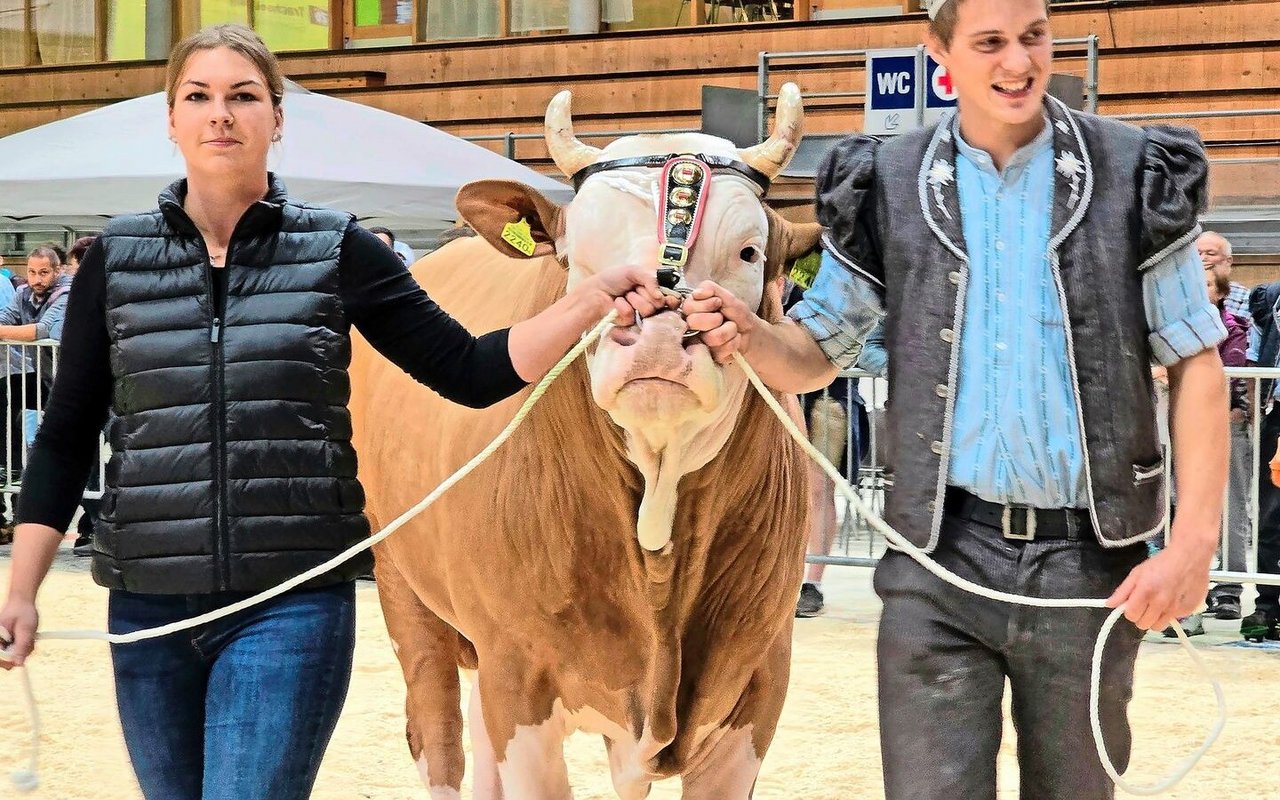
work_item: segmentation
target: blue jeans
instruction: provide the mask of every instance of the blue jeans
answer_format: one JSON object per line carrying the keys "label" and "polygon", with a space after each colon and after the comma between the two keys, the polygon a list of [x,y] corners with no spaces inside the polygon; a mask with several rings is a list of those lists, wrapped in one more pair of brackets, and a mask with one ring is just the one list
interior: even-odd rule
{"label": "blue jeans", "polygon": [[[344,703],[351,673],[355,634],[354,584],[350,582],[314,590],[296,591],[211,624],[158,639],[111,647],[119,713],[130,759],[146,800],[305,800],[310,794],[321,760]],[[148,595],[112,590],[109,599],[108,628],[115,634],[149,628],[208,612],[247,597],[242,593],[207,595]]]}

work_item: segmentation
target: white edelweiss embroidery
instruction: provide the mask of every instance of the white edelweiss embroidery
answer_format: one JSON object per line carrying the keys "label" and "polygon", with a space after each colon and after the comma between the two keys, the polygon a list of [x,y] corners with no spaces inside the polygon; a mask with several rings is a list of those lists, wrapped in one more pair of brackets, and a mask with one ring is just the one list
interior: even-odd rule
{"label": "white edelweiss embroidery", "polygon": [[1075,154],[1069,151],[1063,151],[1059,157],[1055,160],[1057,171],[1067,178],[1072,178],[1084,172],[1084,164]]}
{"label": "white edelweiss embroidery", "polygon": [[1059,131],[1065,134],[1069,133],[1069,128],[1065,120],[1058,120],[1055,125]]}
{"label": "white edelweiss embroidery", "polygon": [[942,191],[942,187],[950,184],[954,179],[954,166],[941,159],[936,159],[927,174],[927,181],[932,188],[935,201],[939,209],[949,221],[951,216],[945,205]]}
{"label": "white edelweiss embroidery", "polygon": [[938,186],[944,186],[950,184],[954,178],[954,167],[949,163],[938,158],[931,167],[928,173],[928,181],[931,185]]}
{"label": "white edelweiss embroidery", "polygon": [[1055,161],[1057,172],[1071,181],[1071,193],[1068,199],[1068,208],[1073,208],[1079,198],[1079,192],[1081,176],[1084,172],[1084,164],[1073,152],[1063,151]]}

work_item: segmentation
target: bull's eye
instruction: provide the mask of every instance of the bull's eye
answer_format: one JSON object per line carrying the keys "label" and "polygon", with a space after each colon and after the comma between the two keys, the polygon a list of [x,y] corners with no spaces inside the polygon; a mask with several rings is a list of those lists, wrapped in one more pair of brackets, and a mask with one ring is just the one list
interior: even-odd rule
{"label": "bull's eye", "polygon": [[753,246],[749,246],[742,249],[740,253],[740,258],[743,262],[752,263],[759,261],[762,255],[759,249]]}

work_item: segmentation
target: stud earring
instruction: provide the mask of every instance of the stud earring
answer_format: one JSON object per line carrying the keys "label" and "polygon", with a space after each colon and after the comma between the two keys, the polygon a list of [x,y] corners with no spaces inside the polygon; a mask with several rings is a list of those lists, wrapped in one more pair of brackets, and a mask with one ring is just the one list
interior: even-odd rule
{"label": "stud earring", "polygon": [[280,132],[276,132],[272,137],[271,142],[274,143],[279,143],[282,139],[282,135]]}

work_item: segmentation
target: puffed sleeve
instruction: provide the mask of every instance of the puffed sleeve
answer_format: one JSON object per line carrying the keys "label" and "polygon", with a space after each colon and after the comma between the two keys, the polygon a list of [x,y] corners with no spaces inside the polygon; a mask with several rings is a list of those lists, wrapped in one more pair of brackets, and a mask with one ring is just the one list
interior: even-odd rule
{"label": "puffed sleeve", "polygon": [[1208,166],[1199,134],[1188,128],[1153,124],[1145,129],[1146,139],[1140,190],[1141,212],[1141,272],[1149,269],[1192,240],[1199,234],[1198,217],[1206,209],[1208,194]]}
{"label": "puffed sleeve", "polygon": [[872,136],[855,135],[842,140],[825,158],[815,177],[817,219],[826,230],[824,241],[828,250],[846,268],[883,286],[883,269],[879,251],[878,233],[875,222],[875,154],[880,142]]}

